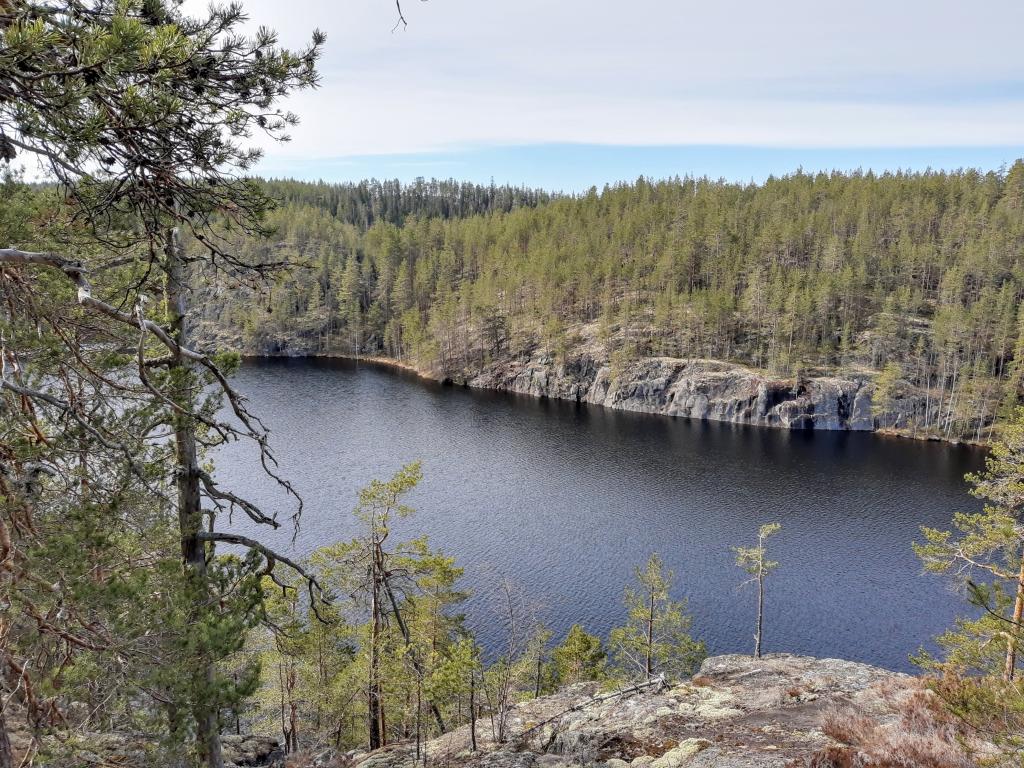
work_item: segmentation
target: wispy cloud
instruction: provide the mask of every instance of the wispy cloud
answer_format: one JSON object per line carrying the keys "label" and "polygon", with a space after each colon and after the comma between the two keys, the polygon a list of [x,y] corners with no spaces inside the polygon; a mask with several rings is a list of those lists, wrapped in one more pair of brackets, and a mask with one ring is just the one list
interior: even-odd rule
{"label": "wispy cloud", "polygon": [[[284,43],[299,46],[315,25],[328,32],[323,89],[297,97],[289,106],[304,118],[291,146],[267,148],[274,164],[300,159],[435,152],[484,146],[577,143],[609,145],[755,145],[786,148],[1000,146],[1020,144],[1024,125],[1024,58],[1019,55],[1019,31],[1024,25],[1024,2],[999,0],[970,4],[957,0],[867,0],[854,4],[825,0],[779,0],[773,3],[682,0],[518,0],[514,3],[476,0],[409,0],[404,4],[410,28],[392,33],[395,6],[388,0],[244,0],[253,21],[280,29]],[[199,7],[206,0],[188,0],[187,7]]]}

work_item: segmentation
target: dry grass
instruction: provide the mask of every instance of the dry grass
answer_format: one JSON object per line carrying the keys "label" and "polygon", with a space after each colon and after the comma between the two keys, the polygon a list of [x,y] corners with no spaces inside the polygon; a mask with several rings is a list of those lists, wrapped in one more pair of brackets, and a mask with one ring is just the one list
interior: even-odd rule
{"label": "dry grass", "polygon": [[896,716],[881,720],[850,707],[831,709],[825,713],[822,730],[837,743],[820,750],[810,761],[811,768],[973,768],[976,764],[968,750],[969,735],[960,723],[945,711],[939,698],[919,684],[905,688],[879,691]]}

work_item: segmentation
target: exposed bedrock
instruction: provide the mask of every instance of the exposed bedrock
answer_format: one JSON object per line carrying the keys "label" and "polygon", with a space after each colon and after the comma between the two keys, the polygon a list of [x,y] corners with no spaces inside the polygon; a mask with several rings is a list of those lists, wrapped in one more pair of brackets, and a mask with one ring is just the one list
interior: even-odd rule
{"label": "exposed bedrock", "polygon": [[503,361],[464,381],[470,386],[591,403],[618,409],[727,422],[794,429],[870,431],[881,424],[893,428],[907,427],[922,404],[910,397],[894,401],[890,413],[873,416],[871,399],[873,386],[869,377],[814,377],[799,381],[776,378],[735,364],[703,359],[647,358],[628,364],[620,371],[614,371],[610,365],[585,356],[559,363],[545,355],[523,360]]}

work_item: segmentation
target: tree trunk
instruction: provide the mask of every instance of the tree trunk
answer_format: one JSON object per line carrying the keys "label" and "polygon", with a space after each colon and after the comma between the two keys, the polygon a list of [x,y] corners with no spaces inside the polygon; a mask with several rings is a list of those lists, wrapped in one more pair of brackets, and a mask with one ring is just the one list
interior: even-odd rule
{"label": "tree trunk", "polygon": [[[171,396],[184,413],[175,413],[174,420],[179,527],[183,564],[195,590],[193,612],[200,615],[209,609],[207,602],[207,554],[205,545],[199,538],[203,522],[199,481],[199,466],[194,422],[187,414],[194,410],[194,379],[191,360],[179,351],[170,366],[171,375],[178,377],[179,386]],[[194,709],[197,748],[201,759],[209,768],[224,768],[216,706],[208,699],[216,682],[214,665],[207,659],[200,659],[196,675],[202,695],[197,697]],[[165,253],[167,262],[166,299],[172,336],[180,347],[188,346],[188,281],[178,229],[170,229],[167,234]]]}
{"label": "tree trunk", "polygon": [[649,615],[647,623],[646,653],[645,664],[645,674],[648,681],[652,680],[653,629],[655,606],[655,595],[652,589],[650,597],[650,602]]}
{"label": "tree trunk", "polygon": [[417,679],[416,702],[415,725],[415,752],[417,763],[421,757],[421,743],[422,699],[421,691],[422,687],[422,681]]}
{"label": "tree trunk", "polygon": [[535,698],[539,698],[541,691],[541,683],[543,664],[543,660],[542,655],[538,654],[536,670],[535,687]]}
{"label": "tree trunk", "polygon": [[298,752],[298,724],[297,707],[296,702],[290,702],[289,717],[290,753]]}
{"label": "tree trunk", "polygon": [[[477,750],[476,727],[476,712],[475,689],[475,671],[471,671],[469,698],[470,720],[471,749],[474,754]],[[6,768],[1,765],[0,768]]]}
{"label": "tree trunk", "polygon": [[2,707],[0,709],[0,768],[13,768],[14,764],[13,752],[7,728],[5,713]]}
{"label": "tree trunk", "polygon": [[[412,646],[411,637],[408,626],[405,622],[387,575],[383,575],[381,581],[404,641],[410,653],[410,659],[417,674],[422,678],[425,674],[422,666]],[[448,731],[440,709],[434,701],[430,698],[428,705],[440,732],[442,735]]]}
{"label": "tree trunk", "polygon": [[371,604],[372,623],[370,648],[368,695],[368,745],[370,750],[377,749],[382,746],[381,709],[381,694],[378,676],[378,650],[381,627],[379,597],[379,580],[374,566],[372,577]]}
{"label": "tree trunk", "polygon": [[1024,557],[1022,557],[1018,580],[1016,597],[1012,619],[1012,625],[1007,645],[1007,652],[1003,678],[1008,682],[1014,680],[1016,669],[1017,643],[1022,630],[1022,619],[1024,619]]}
{"label": "tree trunk", "polygon": [[755,658],[761,658],[762,654],[762,637],[763,617],[764,595],[764,576],[762,572],[758,579],[758,605],[757,622],[755,640],[755,650],[754,654]]}

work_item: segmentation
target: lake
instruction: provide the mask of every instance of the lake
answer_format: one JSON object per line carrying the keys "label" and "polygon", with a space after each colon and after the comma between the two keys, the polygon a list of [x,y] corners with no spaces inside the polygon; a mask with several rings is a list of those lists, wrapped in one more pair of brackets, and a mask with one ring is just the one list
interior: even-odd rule
{"label": "lake", "polygon": [[[754,545],[760,524],[778,520],[783,529],[772,541],[772,558],[780,562],[767,587],[764,649],[864,661],[899,670],[912,670],[908,656],[947,627],[964,607],[939,577],[924,574],[910,547],[922,525],[948,528],[953,511],[978,508],[961,478],[982,465],[983,453],[977,449],[857,433],[797,432],[684,420],[435,384],[406,373],[342,360],[247,360],[234,381],[271,429],[271,439],[283,471],[306,501],[300,529],[261,533],[264,541],[301,556],[326,543],[352,537],[357,529],[351,514],[358,490],[374,478],[386,478],[406,462],[422,459],[424,480],[408,500],[418,513],[395,528],[400,537],[423,534],[465,568],[464,587],[474,593],[464,605],[468,621],[486,647],[498,640],[492,597],[502,577],[517,583],[559,638],[575,621],[602,635],[623,619],[622,591],[634,568],[656,550],[676,573],[675,597],[687,597],[696,635],[706,641],[711,654],[752,651],[756,595],[734,564],[731,545]],[[218,479],[287,519],[294,506],[254,470],[252,450],[236,443],[216,455]],[[252,532],[255,527],[235,518],[235,530]]]}

